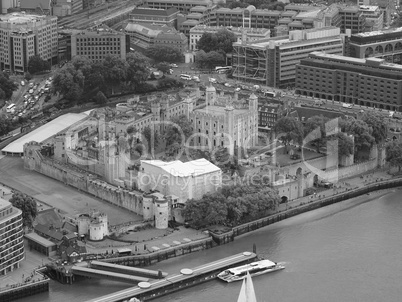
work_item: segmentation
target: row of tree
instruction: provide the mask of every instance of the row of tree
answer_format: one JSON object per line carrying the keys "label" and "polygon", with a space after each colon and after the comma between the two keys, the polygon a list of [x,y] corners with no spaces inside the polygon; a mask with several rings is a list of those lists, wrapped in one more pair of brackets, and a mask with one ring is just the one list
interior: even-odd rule
{"label": "row of tree", "polygon": [[1,71],[0,72],[0,99],[10,99],[13,93],[18,87],[18,85],[17,85],[10,79],[8,74]]}
{"label": "row of tree", "polygon": [[232,44],[237,41],[236,35],[232,32],[226,29],[222,29],[214,33],[204,33],[200,39],[197,43],[197,47],[198,51],[196,54],[195,61],[198,67],[204,69],[211,69],[219,65],[225,65],[226,54],[231,53],[233,49]]}
{"label": "row of tree", "polygon": [[72,61],[64,65],[62,69],[58,70],[54,76],[53,85],[54,92],[62,94],[67,100],[72,101],[80,100],[85,95],[86,97],[88,93],[94,92],[94,96],[100,89],[104,94],[108,94],[115,88],[122,85],[127,88],[133,91],[139,86],[146,81],[149,75],[149,62],[148,58],[137,52],[127,54],[125,61],[119,57],[110,55],[106,56],[102,62],[94,62],[87,57],[83,56],[75,56]]}
{"label": "row of tree", "polygon": [[205,194],[201,200],[188,200],[184,209],[183,214],[186,220],[191,222],[194,227],[200,227],[217,224],[222,224],[237,225],[264,217],[276,209],[280,201],[280,198],[276,191],[271,188],[264,186],[255,186],[242,184],[244,185],[224,186],[218,192]]}
{"label": "row of tree", "polygon": [[308,119],[304,125],[299,121],[292,117],[284,117],[278,120],[274,127],[275,132],[285,146],[285,151],[289,144],[293,142],[300,145],[310,143],[316,147],[317,152],[329,141],[334,140],[338,140],[338,148],[339,156],[354,154],[356,156],[361,152],[366,151],[375,143],[380,144],[384,142],[387,136],[387,124],[383,115],[375,112],[366,112],[358,119],[352,117],[335,119],[331,120],[323,116],[314,116]]}

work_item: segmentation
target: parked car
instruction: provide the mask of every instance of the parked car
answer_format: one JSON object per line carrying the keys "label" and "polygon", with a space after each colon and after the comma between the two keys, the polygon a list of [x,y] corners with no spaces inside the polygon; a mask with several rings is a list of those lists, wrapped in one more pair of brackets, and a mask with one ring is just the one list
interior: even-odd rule
{"label": "parked car", "polygon": [[[178,68],[178,65],[173,63],[169,65],[171,66],[169,67]],[[51,79],[51,78],[50,77],[50,79]]]}
{"label": "parked car", "polygon": [[29,92],[31,94],[33,94],[34,90],[32,89],[30,89]]}
{"label": "parked car", "polygon": [[200,78],[197,76],[193,76],[192,79],[196,82],[200,82]]}
{"label": "parked car", "polygon": [[224,86],[227,87],[231,87],[230,83],[225,83]]}
{"label": "parked car", "polygon": [[209,82],[213,83],[217,83],[217,80],[214,78],[209,78]]}
{"label": "parked car", "polygon": [[239,88],[238,86],[236,89],[235,87],[235,92],[240,92],[241,90],[240,86]]}
{"label": "parked car", "polygon": [[21,81],[21,86],[25,86],[25,82],[23,81]]}
{"label": "parked car", "polygon": [[296,160],[301,158],[299,154],[293,154],[289,157],[291,158],[289,159]]}

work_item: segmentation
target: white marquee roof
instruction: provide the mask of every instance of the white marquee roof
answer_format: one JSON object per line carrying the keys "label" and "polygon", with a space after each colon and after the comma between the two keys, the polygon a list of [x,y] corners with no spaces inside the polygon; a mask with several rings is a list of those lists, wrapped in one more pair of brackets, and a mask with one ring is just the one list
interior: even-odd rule
{"label": "white marquee roof", "polygon": [[197,176],[214,172],[220,171],[220,168],[203,158],[201,159],[195,160],[188,162],[184,163],[179,160],[174,161],[170,162],[164,162],[160,160],[143,160],[140,162],[159,167],[165,171],[173,176],[182,177]]}
{"label": "white marquee roof", "polygon": [[29,142],[34,141],[41,143],[46,140],[60,132],[61,132],[77,122],[89,116],[87,113],[69,113],[61,116],[30,132],[11,143],[1,150],[2,152],[13,153],[23,153],[23,148],[24,144]]}

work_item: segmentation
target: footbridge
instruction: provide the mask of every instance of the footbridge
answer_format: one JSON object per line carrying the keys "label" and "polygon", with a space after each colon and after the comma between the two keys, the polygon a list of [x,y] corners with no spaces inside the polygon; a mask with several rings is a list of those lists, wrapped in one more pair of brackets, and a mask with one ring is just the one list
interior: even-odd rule
{"label": "footbridge", "polygon": [[166,278],[168,274],[166,272],[144,269],[140,268],[121,265],[110,263],[98,261],[94,261],[89,262],[89,267],[93,269],[123,274],[148,278],[155,279],[159,279]]}
{"label": "footbridge", "polygon": [[78,275],[86,277],[97,278],[105,278],[116,281],[120,281],[129,283],[134,284],[136,284],[140,282],[148,282],[149,280],[148,278],[119,273],[107,271],[78,266],[72,266],[71,271],[74,275]]}

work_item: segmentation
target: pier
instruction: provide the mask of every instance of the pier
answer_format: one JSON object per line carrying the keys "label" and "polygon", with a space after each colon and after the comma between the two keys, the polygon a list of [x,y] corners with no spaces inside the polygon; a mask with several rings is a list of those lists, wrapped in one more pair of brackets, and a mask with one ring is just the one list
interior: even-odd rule
{"label": "pier", "polygon": [[257,257],[256,253],[244,252],[194,268],[194,269],[183,268],[179,273],[160,280],[156,280],[148,282],[140,282],[137,286],[130,288],[97,298],[91,300],[86,302],[118,302],[127,301],[134,297],[142,301],[146,301],[175,292],[182,289],[198,284],[214,279],[221,271],[231,267],[254,261]]}
{"label": "pier", "polygon": [[161,279],[167,277],[168,275],[166,272],[151,270],[121,265],[104,262],[94,260],[89,263],[89,267],[93,269],[107,271],[117,273],[125,274],[134,276],[138,276],[147,278],[156,279]]}

